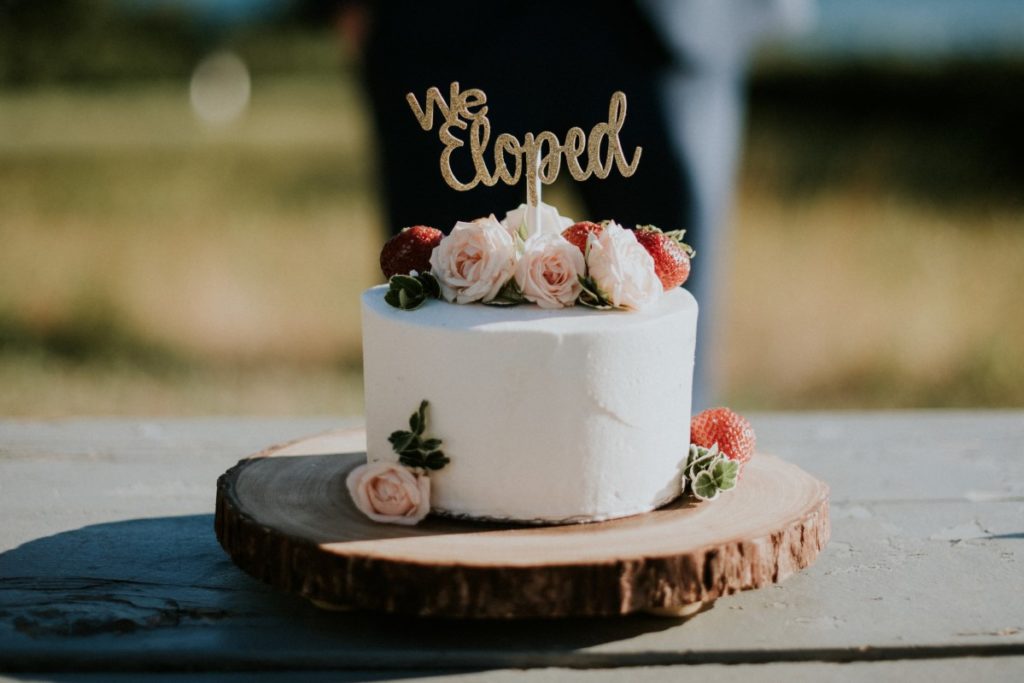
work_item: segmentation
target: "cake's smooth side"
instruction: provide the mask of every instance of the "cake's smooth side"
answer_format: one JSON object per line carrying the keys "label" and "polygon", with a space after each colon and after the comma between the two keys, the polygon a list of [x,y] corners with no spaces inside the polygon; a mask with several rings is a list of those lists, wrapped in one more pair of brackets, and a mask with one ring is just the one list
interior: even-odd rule
{"label": "cake's smooth side", "polygon": [[408,418],[423,398],[430,401],[428,434],[443,439],[450,465],[431,474],[433,509],[442,513],[478,518],[540,522],[596,521],[647,512],[679,494],[680,475],[687,453],[697,313],[697,302],[682,288],[666,293],[655,306],[642,312],[600,311],[578,308],[547,311],[531,305],[508,308],[430,302],[415,311],[401,311],[385,304],[383,286],[365,291],[362,300],[364,371],[369,461],[396,460],[387,437],[394,430],[407,428]]}

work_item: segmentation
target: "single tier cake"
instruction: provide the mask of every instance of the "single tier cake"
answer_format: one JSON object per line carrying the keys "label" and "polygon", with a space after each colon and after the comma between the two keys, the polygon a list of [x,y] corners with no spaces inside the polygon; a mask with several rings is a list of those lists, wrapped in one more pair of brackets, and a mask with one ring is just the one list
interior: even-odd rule
{"label": "single tier cake", "polygon": [[421,401],[429,401],[429,432],[443,437],[444,453],[453,464],[431,474],[430,508],[437,513],[483,519],[544,523],[597,521],[647,512],[679,496],[690,440],[691,391],[698,304],[685,289],[673,288],[644,310],[594,310],[581,306],[550,309],[527,305],[512,307],[457,305],[434,299],[414,310],[401,310],[385,302],[386,285],[368,289],[362,296],[362,317],[368,462],[395,462],[390,434],[404,428]]}

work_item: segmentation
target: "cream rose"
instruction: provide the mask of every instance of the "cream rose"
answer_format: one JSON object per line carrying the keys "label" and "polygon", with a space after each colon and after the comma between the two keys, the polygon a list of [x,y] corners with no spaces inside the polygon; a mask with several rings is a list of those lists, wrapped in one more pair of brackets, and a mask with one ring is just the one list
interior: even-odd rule
{"label": "cream rose", "polygon": [[590,276],[613,306],[618,308],[641,309],[656,302],[664,290],[656,273],[653,259],[647,251],[636,239],[634,233],[613,222],[609,222],[599,235],[591,236],[587,262]]}
{"label": "cream rose", "polygon": [[525,203],[507,213],[502,223],[511,234],[516,235],[522,226],[526,225],[526,235],[531,236],[538,233],[560,234],[564,229],[574,224],[573,219],[560,216],[556,208],[543,202],[539,204],[540,219],[538,228],[532,224],[534,220],[532,213]]}
{"label": "cream rose", "polygon": [[413,472],[398,463],[377,462],[359,466],[351,471],[346,480],[346,485],[357,508],[373,521],[405,525],[415,525],[427,515],[430,509],[430,481],[428,476]]}
{"label": "cream rose", "polygon": [[577,247],[557,234],[541,233],[533,235],[526,240],[524,248],[516,267],[515,279],[525,298],[542,308],[551,309],[566,307],[574,304],[582,289],[579,278],[585,271],[584,256]]}
{"label": "cream rose", "polygon": [[431,272],[437,278],[443,297],[448,301],[463,304],[494,299],[504,284],[513,276],[516,263],[516,252],[514,239],[499,221],[493,216],[470,222],[458,222],[452,230],[433,250],[430,258]]}

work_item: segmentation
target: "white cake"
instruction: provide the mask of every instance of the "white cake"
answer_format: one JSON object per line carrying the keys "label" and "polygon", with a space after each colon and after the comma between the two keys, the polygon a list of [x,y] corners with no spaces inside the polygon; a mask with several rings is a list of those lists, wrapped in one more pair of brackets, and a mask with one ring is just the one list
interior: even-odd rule
{"label": "white cake", "polygon": [[494,307],[480,304],[456,305],[433,299],[412,312],[391,307],[384,301],[385,285],[366,290],[362,298],[362,317],[368,461],[397,461],[388,438],[393,431],[408,428],[409,416],[425,398],[430,403],[428,435],[440,438],[451,463],[431,475],[433,512],[471,518],[543,523],[597,521],[648,512],[680,495],[680,476],[688,451],[697,303],[686,290],[675,287],[644,311],[596,311],[580,306],[549,311],[536,306]]}

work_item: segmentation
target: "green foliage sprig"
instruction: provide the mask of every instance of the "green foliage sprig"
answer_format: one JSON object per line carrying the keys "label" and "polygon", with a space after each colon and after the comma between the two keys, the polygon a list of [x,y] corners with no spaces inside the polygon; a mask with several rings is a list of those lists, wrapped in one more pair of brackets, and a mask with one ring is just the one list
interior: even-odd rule
{"label": "green foliage sprig", "polygon": [[395,274],[389,280],[389,288],[384,297],[386,302],[393,307],[405,310],[414,310],[424,304],[429,298],[440,298],[440,287],[435,277],[429,272],[412,275]]}
{"label": "green foliage sprig", "polygon": [[606,295],[601,291],[596,282],[589,274],[585,275],[579,275],[578,279],[582,287],[582,290],[577,300],[579,304],[596,309],[605,310],[613,308],[612,304]]}
{"label": "green foliage sprig", "polygon": [[721,492],[730,490],[736,486],[741,463],[730,459],[718,449],[717,443],[709,449],[691,443],[684,473],[682,488],[685,493],[688,484],[694,496],[701,500],[714,500]]}
{"label": "green foliage sprig", "polygon": [[518,305],[526,301],[521,289],[513,276],[503,285],[493,300],[482,302],[487,305],[496,306],[513,306]]}
{"label": "green foliage sprig", "polygon": [[427,422],[428,401],[423,400],[417,411],[411,415],[409,421],[410,431],[399,430],[392,433],[389,437],[393,450],[400,455],[399,461],[402,465],[412,468],[419,468],[431,470],[438,470],[444,467],[450,460],[441,449],[442,441],[436,438],[430,438],[424,435]]}

